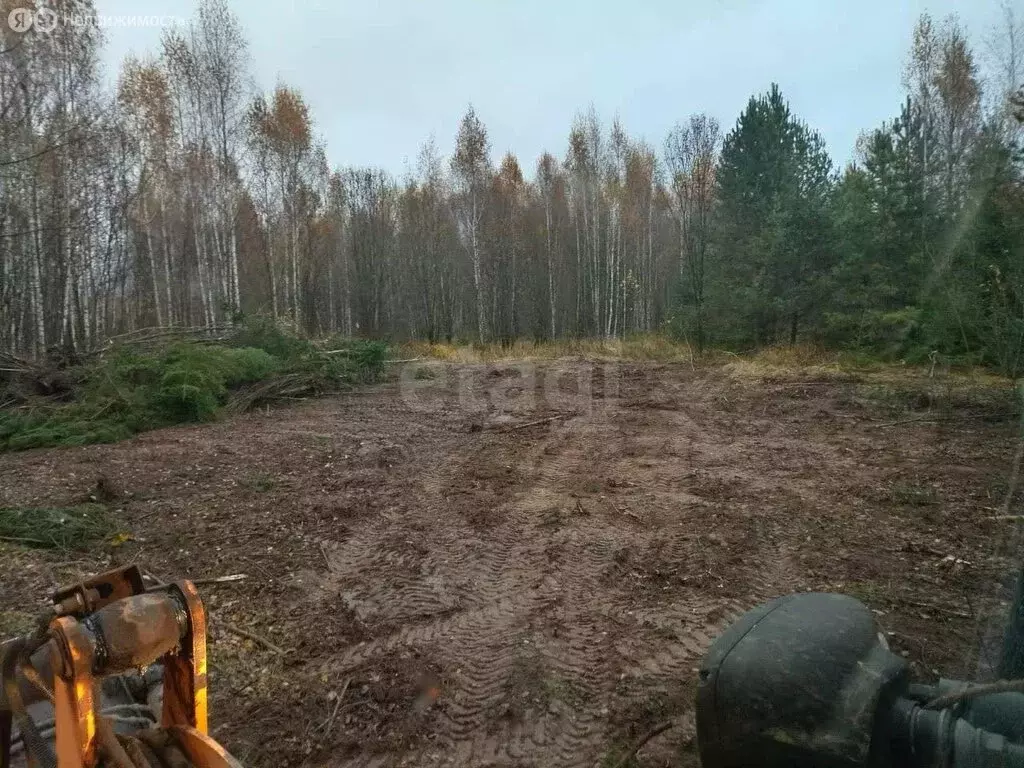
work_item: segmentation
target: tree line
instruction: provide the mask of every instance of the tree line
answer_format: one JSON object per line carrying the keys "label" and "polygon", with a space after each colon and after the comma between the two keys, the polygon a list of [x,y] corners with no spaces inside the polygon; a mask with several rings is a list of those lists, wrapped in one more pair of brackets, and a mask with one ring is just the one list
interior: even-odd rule
{"label": "tree line", "polygon": [[[1024,366],[1024,194],[1015,96],[1024,76],[1024,35],[1009,5],[987,42],[985,75],[959,22],[921,17],[912,35],[904,78],[907,94],[891,120],[861,135],[853,161],[838,170],[818,133],[792,113],[779,87],[753,97],[728,133],[706,113],[681,120],[658,146],[631,136],[618,118],[605,124],[592,108],[577,114],[559,155],[546,152],[525,168],[514,154],[495,155],[484,124],[471,106],[458,124],[454,152],[446,159],[429,139],[402,178],[376,168],[332,168],[303,94],[284,83],[263,94],[251,87],[246,40],[225,0],[211,0],[182,28],[168,29],[152,56],[124,60],[113,91],[104,87],[98,64],[102,32],[83,24],[0,34],[0,349],[26,356],[91,347],[110,337],[150,326],[228,325],[244,314],[269,314],[312,336],[335,333],[400,338],[495,340],[672,332],[700,348],[812,341],[904,358],[932,354],[995,365],[1014,375]],[[60,15],[92,14],[92,0],[46,0]]]}

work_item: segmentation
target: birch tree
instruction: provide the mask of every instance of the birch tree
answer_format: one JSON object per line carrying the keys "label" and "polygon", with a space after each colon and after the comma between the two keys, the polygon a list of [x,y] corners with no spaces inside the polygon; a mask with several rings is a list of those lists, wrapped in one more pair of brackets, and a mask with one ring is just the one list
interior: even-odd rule
{"label": "birch tree", "polygon": [[462,238],[470,259],[475,299],[475,310],[477,337],[482,341],[489,337],[488,318],[488,293],[484,264],[484,245],[482,228],[491,169],[489,154],[490,148],[486,130],[471,105],[460,123],[454,153],[451,162],[457,194],[454,202]]}
{"label": "birch tree", "polygon": [[665,144],[665,158],[669,170],[673,210],[676,220],[679,254],[680,276],[687,302],[692,309],[692,325],[694,340],[698,350],[703,349],[706,341],[705,318],[707,263],[711,232],[711,218],[715,195],[715,173],[722,136],[718,121],[705,114],[694,114],[685,124],[679,123],[671,131]]}

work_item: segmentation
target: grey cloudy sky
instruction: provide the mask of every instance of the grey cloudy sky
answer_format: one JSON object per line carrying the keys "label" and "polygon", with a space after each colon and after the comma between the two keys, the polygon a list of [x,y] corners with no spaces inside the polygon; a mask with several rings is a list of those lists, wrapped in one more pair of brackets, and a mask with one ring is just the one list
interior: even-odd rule
{"label": "grey cloudy sky", "polygon": [[[902,97],[901,74],[916,17],[925,10],[937,17],[956,12],[979,47],[1000,14],[997,0],[906,0],[443,0],[248,0],[231,3],[247,35],[256,87],[270,90],[279,79],[299,88],[309,104],[333,165],[376,165],[401,174],[431,133],[444,153],[450,150],[459,119],[471,101],[489,130],[495,159],[510,149],[530,171],[542,149],[563,157],[572,115],[592,103],[606,121],[619,114],[631,135],[642,137],[660,149],[670,125],[697,111],[709,112],[729,130],[750,96],[777,80],[796,114],[822,133],[837,164],[850,159],[857,133],[897,114]],[[196,0],[96,0],[99,14],[191,17]],[[124,54],[156,49],[160,31],[153,28],[111,27],[104,59],[112,78]]]}

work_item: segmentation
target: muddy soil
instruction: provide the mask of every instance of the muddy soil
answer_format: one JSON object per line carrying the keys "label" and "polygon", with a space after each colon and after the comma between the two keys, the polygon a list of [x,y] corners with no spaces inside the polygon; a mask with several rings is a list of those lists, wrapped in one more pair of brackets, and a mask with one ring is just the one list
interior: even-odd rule
{"label": "muddy soil", "polygon": [[[1010,566],[1006,557],[1013,527],[999,517],[1015,450],[1013,422],[952,414],[903,422],[855,382],[739,380],[718,368],[568,361],[538,365],[430,366],[370,390],[255,412],[211,424],[154,431],[120,444],[0,455],[0,505],[66,505],[88,497],[100,477],[128,541],[81,554],[0,545],[3,632],[24,621],[55,586],[115,563],[138,561],[160,579],[246,574],[244,581],[200,586],[210,617],[211,731],[248,766],[330,765],[611,766],[638,736],[666,718],[676,725],[640,750],[637,765],[697,765],[692,706],[698,662],[713,638],[743,611],[768,598],[803,589],[854,593],[873,608],[893,647],[911,660],[917,675],[973,676],[985,665]],[[227,627],[259,633],[274,647],[253,643]]]}

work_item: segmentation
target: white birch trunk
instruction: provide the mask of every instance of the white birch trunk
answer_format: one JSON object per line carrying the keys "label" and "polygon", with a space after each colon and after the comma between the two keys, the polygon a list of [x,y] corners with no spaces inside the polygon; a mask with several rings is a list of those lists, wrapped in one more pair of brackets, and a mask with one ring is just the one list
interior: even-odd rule
{"label": "white birch trunk", "polygon": [[238,257],[237,229],[233,216],[229,218],[230,232],[230,248],[232,288],[232,305],[236,312],[241,308],[241,304]]}
{"label": "white birch trunk", "polygon": [[175,315],[172,296],[171,263],[171,258],[169,248],[169,242],[166,219],[166,208],[161,197],[159,214],[160,216],[161,235],[163,258],[163,267],[165,283],[165,294],[168,324],[173,325],[175,321]]}
{"label": "white birch trunk", "polygon": [[204,276],[206,256],[206,250],[204,246],[204,239],[200,233],[201,221],[197,216],[193,229],[197,261],[197,272],[199,283],[204,322],[208,326],[213,326],[213,316],[211,307],[212,299],[208,292],[207,282]]}
{"label": "white birch trunk", "polygon": [[38,209],[38,189],[34,181],[33,188],[30,222],[34,246],[31,261],[30,293],[33,316],[35,320],[35,346],[38,353],[44,352],[46,345],[45,321],[43,311],[42,283],[41,274],[41,249],[39,228],[40,224]]}
{"label": "white birch trunk", "polygon": [[486,334],[486,325],[482,279],[482,272],[481,257],[478,244],[478,205],[476,193],[472,192],[472,201],[471,245],[473,273],[476,297],[478,336],[481,342],[485,340]]}
{"label": "white birch trunk", "polygon": [[268,222],[267,233],[267,241],[268,253],[267,257],[271,288],[272,304],[272,310],[275,321],[279,316],[277,273],[276,266],[274,262],[273,236],[270,231]]}
{"label": "white birch trunk", "polygon": [[148,204],[145,191],[141,193],[142,201],[142,224],[145,229],[146,248],[150,266],[154,307],[157,327],[163,327],[163,316],[160,305],[161,299],[158,282],[157,261],[153,246],[152,230],[148,214]]}
{"label": "white birch trunk", "polygon": [[300,329],[300,316],[298,286],[298,275],[297,242],[298,238],[297,229],[297,223],[293,220],[291,227],[291,272],[292,294],[292,307],[293,321],[295,325],[297,333]]}
{"label": "white birch trunk", "polygon": [[545,207],[546,235],[548,279],[549,304],[550,320],[550,333],[552,340],[556,334],[556,313],[554,291],[553,257],[551,239],[551,218],[550,201],[545,200]]}

